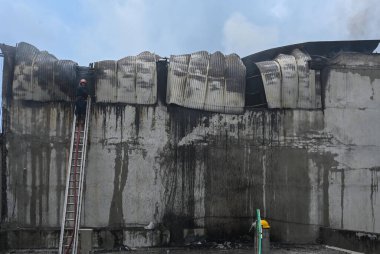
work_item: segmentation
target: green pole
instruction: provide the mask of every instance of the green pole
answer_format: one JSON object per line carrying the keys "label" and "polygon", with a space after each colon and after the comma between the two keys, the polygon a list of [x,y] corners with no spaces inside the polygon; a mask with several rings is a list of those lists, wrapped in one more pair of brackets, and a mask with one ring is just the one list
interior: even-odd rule
{"label": "green pole", "polygon": [[257,242],[258,246],[257,247],[257,252],[258,250],[257,254],[261,254],[262,232],[261,220],[260,213],[260,209],[257,209],[257,221],[256,225],[257,231]]}

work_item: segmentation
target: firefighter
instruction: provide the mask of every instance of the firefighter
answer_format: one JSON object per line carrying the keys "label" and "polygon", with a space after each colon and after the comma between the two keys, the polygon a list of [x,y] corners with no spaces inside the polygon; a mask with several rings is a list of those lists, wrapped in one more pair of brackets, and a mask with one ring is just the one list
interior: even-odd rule
{"label": "firefighter", "polygon": [[88,93],[87,83],[86,79],[81,79],[78,86],[76,90],[76,105],[75,103],[76,108],[75,113],[77,117],[77,123],[80,124],[84,125],[85,118],[86,112],[87,101]]}

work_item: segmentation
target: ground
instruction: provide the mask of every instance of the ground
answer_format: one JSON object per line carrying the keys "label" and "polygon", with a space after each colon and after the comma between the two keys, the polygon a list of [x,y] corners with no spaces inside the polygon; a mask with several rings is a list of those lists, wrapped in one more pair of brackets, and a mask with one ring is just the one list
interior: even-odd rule
{"label": "ground", "polygon": [[[242,248],[240,249],[200,249],[178,248],[158,248],[142,249],[138,249],[131,251],[107,251],[95,252],[93,253],[124,254],[131,253],[140,254],[144,253],[151,254],[253,254],[255,250],[251,247]],[[270,254],[303,254],[307,253],[320,254],[343,254],[347,252],[330,249],[320,245],[295,245],[287,246],[281,245],[283,246],[272,246],[270,250]],[[31,250],[8,251],[4,253],[36,253],[51,254],[56,253],[55,251]]]}

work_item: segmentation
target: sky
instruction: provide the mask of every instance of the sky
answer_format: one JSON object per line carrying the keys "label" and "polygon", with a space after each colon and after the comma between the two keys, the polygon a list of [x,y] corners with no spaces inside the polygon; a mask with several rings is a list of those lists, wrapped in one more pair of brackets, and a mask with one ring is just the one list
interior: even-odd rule
{"label": "sky", "polygon": [[0,42],[12,45],[22,41],[32,44],[41,50],[46,50],[60,59],[70,59],[84,66],[99,60],[119,59],[131,55],[136,55],[144,51],[150,51],[164,57],[204,50],[211,52],[220,51],[225,54],[236,53],[242,57],[263,50],[279,46],[310,41],[365,39],[380,39],[380,6],[377,0],[252,0],[81,0],[54,1],[50,0],[0,0],[0,15],[1,19]]}

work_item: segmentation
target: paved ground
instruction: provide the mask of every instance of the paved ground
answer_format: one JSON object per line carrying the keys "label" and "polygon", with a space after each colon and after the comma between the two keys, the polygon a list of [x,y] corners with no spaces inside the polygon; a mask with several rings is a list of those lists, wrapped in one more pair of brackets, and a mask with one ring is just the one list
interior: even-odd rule
{"label": "paved ground", "polygon": [[[177,248],[143,249],[139,249],[132,252],[139,254],[143,253],[150,254],[254,254],[254,249],[251,247],[243,247],[239,249],[195,249]],[[320,245],[301,245],[297,246],[272,246],[270,250],[270,254],[303,254],[307,253],[320,254],[342,254],[347,253],[330,249]],[[132,253],[129,251],[124,251],[122,252],[101,252],[104,253]]]}

